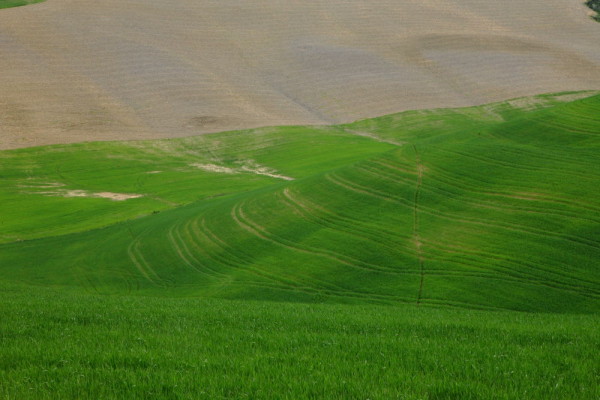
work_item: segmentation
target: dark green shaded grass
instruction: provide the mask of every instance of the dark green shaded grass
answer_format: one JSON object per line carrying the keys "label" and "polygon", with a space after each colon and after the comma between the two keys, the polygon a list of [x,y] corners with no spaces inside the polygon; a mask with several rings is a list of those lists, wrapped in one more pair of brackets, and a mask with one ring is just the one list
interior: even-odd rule
{"label": "dark green shaded grass", "polygon": [[15,7],[38,3],[43,1],[45,0],[0,0],[0,9],[5,8]]}
{"label": "dark green shaded grass", "polygon": [[596,0],[587,0],[585,4],[591,9],[597,13],[591,17],[600,23],[600,1]]}
{"label": "dark green shaded grass", "polygon": [[600,344],[597,316],[506,313],[408,307],[316,305],[243,301],[80,295],[39,288],[34,291],[29,287],[3,286],[0,307],[0,397],[10,399],[119,398],[138,399],[219,398],[294,399],[315,398],[346,399],[598,399],[598,357],[596,350]]}

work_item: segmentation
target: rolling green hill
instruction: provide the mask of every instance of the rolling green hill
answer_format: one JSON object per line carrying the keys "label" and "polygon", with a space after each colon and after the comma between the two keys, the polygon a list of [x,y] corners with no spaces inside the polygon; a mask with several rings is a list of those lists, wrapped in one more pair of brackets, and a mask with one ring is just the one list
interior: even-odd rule
{"label": "rolling green hill", "polygon": [[275,127],[158,141],[100,142],[0,151],[0,398],[14,399],[188,399],[260,398],[265,399],[597,399],[600,292],[600,94],[588,92],[545,95],[470,108],[412,111],[336,126]]}
{"label": "rolling green hill", "polygon": [[531,311],[596,312],[600,307],[600,199],[600,158],[600,95],[568,102],[574,95],[569,92],[470,108],[407,112],[340,126],[267,128],[161,141],[87,143],[0,152],[0,196],[3,206],[0,280],[68,288],[93,292],[311,302],[409,304]]}

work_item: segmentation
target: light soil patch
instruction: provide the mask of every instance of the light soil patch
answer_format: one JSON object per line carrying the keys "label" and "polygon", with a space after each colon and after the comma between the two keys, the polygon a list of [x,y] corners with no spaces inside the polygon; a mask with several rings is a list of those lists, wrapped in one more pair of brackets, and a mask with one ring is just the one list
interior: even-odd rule
{"label": "light soil patch", "polygon": [[369,138],[376,141],[384,143],[392,144],[397,146],[401,146],[405,144],[405,142],[401,142],[382,138],[372,133],[368,132],[352,130],[347,129],[346,132],[356,135]]}
{"label": "light soil patch", "polygon": [[106,192],[100,192],[96,193],[92,193],[92,197],[95,197],[108,199],[116,201],[122,201],[130,199],[143,197],[143,195],[141,194],[126,194],[122,193]]}
{"label": "light soil patch", "polygon": [[[521,98],[509,100],[505,103],[515,108],[518,108],[524,111],[532,111],[538,108],[538,106],[542,106],[549,101],[543,97],[527,97],[525,98]],[[564,103],[573,101],[591,96],[600,93],[599,91],[585,91],[577,93],[573,93],[551,96],[551,100],[554,101]]]}
{"label": "light soil patch", "polygon": [[58,182],[44,182],[40,183],[33,183],[18,185],[18,187],[28,189],[39,189],[34,191],[26,191],[23,193],[32,194],[38,194],[55,197],[64,197],[68,198],[72,197],[99,198],[108,199],[114,201],[123,201],[131,199],[143,197],[145,195],[139,194],[131,194],[110,192],[106,191],[102,192],[92,192],[87,190],[75,189],[68,189],[64,188],[65,184]]}
{"label": "light soil patch", "polygon": [[84,190],[78,190],[58,189],[60,190],[49,191],[35,192],[37,193],[49,196],[58,197],[75,197],[98,198],[102,198],[111,200],[116,201],[123,201],[135,198],[144,197],[140,194],[129,194],[109,192],[91,192]]}
{"label": "light soil patch", "polygon": [[236,169],[223,166],[214,164],[193,163],[189,165],[197,168],[204,170],[208,172],[222,173],[229,174],[234,174],[239,173]]}
{"label": "light soil patch", "polygon": [[58,188],[66,186],[64,183],[56,182],[38,182],[38,183],[31,181],[33,182],[31,182],[27,184],[22,184],[18,185],[18,187],[23,188],[47,189]]}
{"label": "light soil patch", "polygon": [[275,169],[261,165],[252,160],[242,160],[235,163],[241,166],[234,168],[216,164],[208,163],[195,163],[189,164],[190,166],[204,170],[208,172],[231,174],[249,173],[259,175],[267,176],[272,178],[290,181],[295,179],[294,178],[280,174]]}

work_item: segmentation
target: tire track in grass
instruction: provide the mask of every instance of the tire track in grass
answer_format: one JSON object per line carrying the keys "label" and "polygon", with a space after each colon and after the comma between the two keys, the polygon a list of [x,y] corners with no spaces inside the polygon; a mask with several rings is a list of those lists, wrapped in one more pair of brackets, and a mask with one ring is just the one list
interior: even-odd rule
{"label": "tire track in grass", "polygon": [[438,151],[465,158],[472,159],[485,164],[497,167],[506,168],[513,170],[533,172],[544,172],[556,175],[559,174],[568,177],[576,176],[582,178],[587,179],[591,178],[589,174],[585,174],[574,171],[564,171],[560,169],[554,168],[521,164],[517,164],[506,161],[496,159],[496,158],[470,154],[459,151],[450,150],[441,148],[437,148]]}
{"label": "tire track in grass", "polygon": [[[192,253],[189,247],[185,244],[185,240],[181,232],[185,234],[190,238],[190,242],[196,249],[200,250],[200,246],[196,242],[192,243],[192,230],[191,225],[194,221],[190,220],[185,223],[181,223],[176,227],[172,227],[169,233],[171,241],[181,259],[190,267],[196,271],[210,278],[215,278],[220,280],[218,282],[227,286],[247,286],[280,290],[289,290],[293,289],[288,286],[272,285],[265,282],[247,281],[233,281],[234,276],[220,272],[197,259]],[[236,270],[237,265],[229,265]],[[210,258],[217,262],[214,258],[207,255]],[[202,268],[198,267],[200,264]]]}
{"label": "tire track in grass", "polygon": [[[486,269],[482,267],[482,263],[469,259],[459,262],[450,258],[450,256],[435,257],[459,266],[468,266],[487,273],[472,273],[456,271],[456,274],[460,274],[466,276],[494,279],[509,282],[525,282],[539,286],[568,291],[581,294],[581,290],[588,290],[588,288],[581,286],[565,284],[559,281],[551,280],[553,285],[540,280],[530,278],[538,278],[536,275],[528,274],[522,272],[518,269],[503,267],[491,269]],[[311,204],[310,206],[306,204],[306,200],[302,201],[292,194],[290,188],[285,188],[282,194],[298,208],[302,208],[305,213],[311,213],[313,207],[317,208],[319,212],[324,213],[329,211],[322,207]],[[445,253],[457,254],[466,259],[467,253],[455,249],[453,250],[448,247],[436,242],[427,242],[428,246],[433,249],[437,249]],[[473,257],[486,258],[498,261],[515,263],[515,261],[499,255],[486,252],[480,251],[476,255],[471,251]],[[431,270],[430,272],[435,276],[437,271],[449,275],[454,271],[442,270]],[[527,265],[528,268],[546,273],[554,273],[554,271],[541,270],[533,266]],[[326,219],[323,226],[329,226],[330,224]],[[410,239],[410,235],[402,238],[405,239]],[[506,277],[497,274],[506,274]],[[517,265],[523,266],[522,262]],[[319,217],[313,215],[314,219]]]}
{"label": "tire track in grass", "polygon": [[[132,271],[124,271],[120,269],[116,268],[103,268],[102,271],[104,272],[108,272],[111,274],[110,277],[116,276],[121,278],[124,282],[124,286],[126,287],[126,293],[130,294],[140,289],[139,280],[139,275]],[[119,294],[122,294],[122,291],[119,291]]]}
{"label": "tire track in grass", "polygon": [[[509,206],[499,205],[495,200],[482,200],[475,202],[464,200],[462,201],[487,208],[523,212],[534,214],[550,215],[564,218],[575,219],[587,222],[600,223],[600,219],[591,218],[581,215],[580,211],[572,211],[551,207],[542,203],[546,203],[574,208],[576,203],[564,201],[558,201],[542,195],[511,193],[494,192],[479,190],[472,185],[461,182],[456,179],[440,173],[436,169],[436,174],[430,178],[444,185],[458,188],[473,193],[473,194],[498,199],[518,200],[520,202],[527,202],[526,206],[517,206],[513,205]],[[445,191],[442,188],[436,190]]]}
{"label": "tire track in grass", "polygon": [[[374,164],[382,166],[386,168],[392,169],[396,171],[408,174],[414,176],[418,174],[413,170],[409,170],[408,166],[405,168],[398,165],[390,164],[383,161],[386,159],[380,160],[376,159],[371,161],[372,164]],[[390,161],[392,160],[388,160],[386,161]]]}
{"label": "tire track in grass", "polygon": [[[501,274],[507,277],[483,274],[471,275],[502,280],[508,282],[521,282],[537,286],[541,286],[553,289],[566,291],[583,295],[590,297],[596,297],[600,296],[600,292],[585,286],[564,283],[553,279],[540,280],[539,276],[524,271],[516,267],[524,267],[536,271],[544,273],[553,273],[553,271],[541,270],[530,264],[526,263],[520,263],[502,255],[484,251],[473,251],[455,246],[445,245],[435,242],[426,241],[428,248],[440,250],[443,254],[434,256],[435,260],[440,260],[455,264],[468,266],[489,273]],[[514,264],[516,266],[512,268],[503,265],[490,268],[486,268],[482,267],[483,263],[478,259],[488,259],[491,261]],[[460,261],[455,259],[450,255],[455,255],[459,257]],[[581,282],[588,282],[581,280],[577,279]]]}
{"label": "tire track in grass", "polygon": [[[482,277],[481,274],[470,273],[466,271],[460,270],[434,270],[429,271],[429,275],[441,277]],[[516,279],[504,279],[496,275],[491,275],[490,273],[489,277],[494,279],[501,280],[506,280],[512,283],[520,281]],[[423,165],[419,163],[418,172],[416,175],[420,175],[422,179],[424,169]],[[416,275],[421,276],[422,273],[424,273],[424,269],[420,269],[415,271],[410,271]],[[283,191],[287,198],[291,198],[290,192],[287,188]],[[424,268],[424,255],[421,250],[421,258],[422,268]],[[418,183],[420,188],[422,180]]]}
{"label": "tire track in grass", "polygon": [[[471,272],[463,270],[450,270],[446,269],[442,270],[436,269],[428,269],[428,274],[435,276],[458,277],[471,277],[489,279],[512,283],[522,283],[533,284],[537,286],[543,286],[568,291],[575,293],[581,294],[580,290],[569,289],[565,288],[558,288],[545,284],[541,281],[524,279],[519,279],[519,277],[510,275],[505,277],[499,274],[499,271],[493,270],[487,270],[472,261],[462,263],[443,257],[441,259],[458,266],[469,266],[483,272],[479,273],[475,271]],[[283,192],[285,196],[296,204],[298,204],[298,200],[293,198],[287,187]],[[307,207],[306,205],[298,206],[299,207]],[[421,237],[419,241],[423,242]],[[434,248],[437,246],[431,246]],[[578,289],[583,289],[579,287]]]}
{"label": "tire track in grass", "polygon": [[[544,238],[552,238],[566,241],[600,250],[600,243],[584,238],[577,236],[554,233],[544,230],[522,225],[511,223],[495,223],[475,218],[455,217],[428,207],[420,206],[421,212],[433,216],[451,221],[467,224],[476,225],[491,228],[496,228],[514,232],[528,234],[538,236]],[[386,201],[403,205],[409,207],[413,208],[405,199],[393,197],[392,194],[351,182],[338,176],[334,177],[335,173],[331,173],[325,177],[333,183],[354,192],[381,199]]]}
{"label": "tire track in grass", "polygon": [[[225,257],[221,257],[209,254],[209,253],[205,248],[201,248],[200,244],[197,240],[202,232],[199,228],[197,222],[197,218],[189,221],[182,227],[184,231],[190,239],[190,244],[205,254],[209,258],[213,260],[214,262],[230,268],[233,270],[242,270],[240,267],[246,262],[235,263],[230,261]],[[207,263],[202,263],[196,258],[192,254],[191,250],[186,246],[186,250],[189,256],[194,258],[193,259],[198,263],[202,265],[214,275],[223,279],[231,281],[228,284],[233,284],[241,286],[250,286],[270,289],[283,290],[296,290],[295,286],[279,281],[274,281],[276,284],[271,284],[267,282],[253,281],[239,281],[241,282],[232,281],[234,277],[216,270],[216,269],[208,266]],[[258,275],[252,271],[250,272],[254,275],[264,279],[266,277]],[[183,241],[183,237],[179,236],[180,241]],[[207,238],[206,234],[202,235]],[[248,272],[248,270],[244,270],[243,271]]]}
{"label": "tire track in grass", "polygon": [[[502,163],[496,160],[488,158],[484,158],[483,156],[476,156],[469,154],[453,151],[438,148],[439,151],[445,152],[450,154],[453,156],[461,156],[461,157],[474,159],[477,161],[493,165],[520,170],[527,170],[527,168],[520,167],[513,164],[506,163]],[[591,211],[597,214],[600,213],[600,208],[592,204],[576,201],[572,199],[567,199],[558,197],[554,197],[548,194],[544,194],[543,199],[552,200],[560,204],[575,206]],[[558,170],[550,168],[544,168],[542,170],[555,174]],[[589,178],[589,175],[585,175],[584,178]],[[538,170],[532,170],[536,172]]]}
{"label": "tire track in grass", "polygon": [[389,274],[408,275],[415,273],[406,271],[406,273],[389,268],[384,268],[336,253],[321,249],[318,249],[307,246],[298,246],[293,242],[270,233],[263,227],[250,220],[243,211],[241,203],[232,209],[232,216],[238,224],[250,232],[264,240],[291,250],[319,257],[326,258],[331,260],[353,268],[371,272],[376,272]]}
{"label": "tire track in grass", "polygon": [[330,182],[349,191],[356,193],[362,194],[370,197],[374,197],[386,201],[398,204],[405,206],[408,210],[413,211],[413,203],[412,203],[401,198],[395,198],[386,193],[381,192],[371,188],[360,185],[340,177],[335,173],[330,173],[324,177]]}
{"label": "tire track in grass", "polygon": [[415,145],[413,145],[413,150],[414,148],[417,173],[417,177],[414,197],[413,218],[413,238],[416,249],[419,262],[420,277],[419,286],[416,304],[419,306],[421,302],[425,275],[425,259],[422,248],[422,244],[420,236],[419,205],[419,200],[421,191],[423,172],[424,168],[421,162],[419,154]]}
{"label": "tire track in grass", "polygon": [[[520,283],[572,293],[586,297],[596,299],[600,296],[599,292],[587,287],[563,283],[552,279],[542,280],[537,275],[528,274],[516,269],[502,266],[497,266],[486,269],[481,265],[488,265],[483,263],[479,260],[482,258],[492,261],[505,261],[500,257],[495,257],[486,253],[484,256],[474,256],[462,251],[443,249],[430,242],[426,242],[429,248],[436,248],[444,252],[442,255],[433,256],[434,260],[448,263],[459,266],[467,266],[482,271],[483,273],[474,272],[461,274],[464,276],[476,277],[488,279],[492,279],[512,283]],[[430,270],[429,268],[427,272],[431,275]],[[457,257],[452,257],[453,253]]]}
{"label": "tire track in grass", "polygon": [[[206,224],[205,220],[203,217],[201,222],[202,228],[201,230],[197,220],[194,221],[191,229],[195,231],[198,235],[202,234],[207,239],[228,255],[226,256],[207,255],[216,262],[234,269],[240,269],[241,265],[248,267],[242,270],[248,272],[260,278],[269,280],[275,283],[279,289],[282,289],[299,292],[304,292],[308,294],[317,294],[326,290],[332,290],[321,287],[307,286],[300,281],[278,275],[272,274],[250,265],[254,263],[253,260],[241,258],[239,254],[232,253],[227,247],[231,247],[210,230]],[[229,260],[227,256],[233,257],[238,262]]]}
{"label": "tire track in grass", "polygon": [[[244,268],[249,261],[243,260],[232,253],[224,249],[216,243],[214,239],[210,237],[213,233],[208,229],[203,216],[202,221],[202,229],[198,224],[198,218],[191,220],[186,226],[190,238],[195,237],[192,244],[195,248],[200,249],[200,243],[196,242],[202,236],[210,243],[219,248],[227,254],[224,256],[208,251],[206,247],[202,248],[204,255],[212,260],[216,263],[232,269],[250,273],[258,278],[270,280],[273,284],[262,281],[245,281],[248,285],[259,286],[275,289],[286,290],[296,290],[296,287],[288,282],[271,278],[264,274],[260,274],[253,268]],[[215,273],[227,277],[231,276],[216,271],[215,268],[209,268]],[[234,258],[234,260],[228,259],[228,256]]]}
{"label": "tire track in grass", "polygon": [[[289,291],[294,289],[288,285],[276,284],[270,284],[270,282],[245,280],[238,281],[234,280],[236,276],[226,274],[219,271],[215,268],[208,266],[208,263],[201,263],[205,269],[209,270],[216,277],[220,278],[219,282],[225,286],[251,287],[265,289],[284,290]],[[209,254],[208,251],[203,251],[204,255],[215,263],[229,267],[233,270],[239,270],[240,265],[224,262],[223,260],[219,260]],[[184,228],[190,237],[190,239],[194,228],[191,225],[196,221],[188,221]],[[190,244],[199,250],[200,244],[195,242]]]}
{"label": "tire track in grass", "polygon": [[[487,226],[494,226],[496,225],[487,224],[483,222],[464,220],[444,215],[438,212],[429,212],[425,211],[429,214],[436,216],[454,221],[458,221],[464,223],[468,223]],[[528,265],[529,268],[545,273],[551,273],[557,275],[556,271],[548,270],[541,269],[537,267],[532,265]],[[358,189],[356,190],[360,193],[368,194],[367,190]],[[355,190],[349,186],[350,182],[346,181],[345,187],[351,190]],[[379,198],[384,198],[386,197],[376,194],[372,195]],[[399,201],[397,199],[390,198],[387,200],[397,202]],[[515,230],[515,229],[507,228],[500,226],[506,229]],[[583,282],[587,282],[585,280],[577,279]],[[421,207],[421,211],[423,211],[423,207]],[[572,278],[572,276],[568,276],[568,278]],[[524,231],[528,233],[532,232]],[[588,281],[588,283],[594,283]],[[511,259],[513,262],[515,261]],[[365,187],[362,188],[366,189]]]}
{"label": "tire track in grass", "polygon": [[548,152],[542,153],[534,151],[531,149],[527,149],[502,146],[494,151],[500,153],[504,153],[509,156],[518,158],[521,160],[525,159],[530,160],[537,159],[541,161],[541,162],[559,164],[561,168],[572,168],[575,166],[579,168],[583,168],[588,170],[586,176],[600,177],[600,174],[594,172],[592,167],[597,167],[597,161],[592,159],[588,160],[570,156],[563,154],[556,154],[559,152]]}
{"label": "tire track in grass", "polygon": [[[214,247],[218,249],[216,253],[210,257],[214,260],[219,262],[232,268],[238,268],[241,266],[255,262],[250,258],[246,258],[228,249],[232,247],[223,240],[209,228],[206,222],[206,218],[202,217],[201,219],[196,219],[191,223],[190,228],[195,233],[195,237],[199,239],[201,235]],[[225,253],[222,256],[218,253]],[[206,251],[207,255],[210,252]]]}
{"label": "tire track in grass", "polygon": [[[553,202],[558,203],[545,196],[540,196],[537,198],[532,195],[531,198],[502,193],[484,191],[470,184],[466,183],[464,179],[461,180],[451,177],[445,171],[433,166],[428,166],[428,170],[436,173],[428,174],[429,178],[446,185],[470,192],[486,196],[523,200]],[[519,207],[511,206],[507,207],[498,205],[498,203],[491,200],[474,202],[465,199],[465,201],[478,206],[489,208],[514,210],[526,212],[539,213],[557,215],[563,217],[575,218],[587,221],[600,222],[599,220],[583,217],[575,213],[564,213],[564,210],[554,210],[550,211],[546,208],[542,207]],[[355,168],[394,181],[405,183],[409,183],[409,178],[399,177],[383,171],[371,165],[359,165]],[[559,204],[572,206],[579,203],[563,199]],[[455,193],[437,187],[433,188],[429,187],[432,190],[442,191],[446,193],[455,195]],[[374,164],[385,165],[386,167],[393,168],[391,165],[378,162],[369,163]],[[439,175],[444,176],[446,180],[439,178]],[[404,172],[409,172],[402,169],[400,170]]]}
{"label": "tire track in grass", "polygon": [[206,236],[203,232],[196,228],[197,224],[197,217],[187,222],[184,228],[189,239],[189,245],[193,247],[198,253],[206,258],[206,262],[203,263],[198,260],[198,262],[204,266],[212,274],[226,278],[230,276],[230,275],[220,270],[216,265],[210,266],[208,265],[213,263],[222,265],[230,268],[234,270],[240,267],[239,265],[223,262],[222,258],[216,256],[209,251],[209,249],[204,240],[202,240],[201,236]]}
{"label": "tire track in grass", "polygon": [[[458,254],[468,257],[479,258],[486,258],[503,263],[504,266],[498,266],[496,271],[505,273],[511,276],[536,279],[541,277],[531,273],[524,272],[523,268],[543,274],[545,282],[552,283],[563,287],[587,291],[591,290],[600,295],[600,292],[589,287],[575,284],[565,283],[564,280],[573,280],[582,284],[588,284],[596,287],[599,283],[567,274],[558,272],[556,270],[540,268],[537,264],[525,261],[505,254],[492,251],[496,249],[475,250],[448,244],[442,244],[438,242],[428,242],[429,247],[438,249],[444,252]],[[506,262],[514,266],[515,267],[507,267]],[[554,275],[556,278],[549,278],[548,275]]]}
{"label": "tire track in grass", "polygon": [[[236,204],[232,209],[230,214],[233,220],[243,229],[255,236],[270,243],[295,251],[312,255],[320,255],[313,252],[282,243],[268,237],[269,233],[265,231],[259,231],[263,227],[258,227],[255,225],[249,225],[248,223],[252,224],[252,222],[248,221],[244,215],[239,215],[240,211],[240,204]],[[398,301],[406,303],[411,303],[410,299],[397,296],[371,293],[369,292],[360,292],[352,291],[342,287],[337,286],[336,291],[347,297],[352,297],[374,299],[383,299],[387,301]],[[324,255],[322,256],[347,265],[351,265],[353,264],[348,264],[328,255]],[[336,286],[329,282],[321,281],[313,277],[310,279],[331,286]],[[366,268],[356,267],[371,272],[382,272],[380,271],[374,271]],[[416,275],[414,274],[405,274],[394,272],[393,275]]]}
{"label": "tire track in grass", "polygon": [[400,245],[396,242],[394,247],[382,242],[381,237],[377,237],[376,235],[371,236],[355,225],[351,226],[343,224],[337,224],[325,218],[319,216],[305,204],[304,204],[290,194],[288,187],[276,195],[282,197],[282,202],[288,206],[296,210],[301,218],[307,221],[331,230],[337,232],[351,236],[361,240],[369,242],[396,252],[399,246],[408,250],[408,246]]}
{"label": "tire track in grass", "polygon": [[199,267],[199,265],[203,265],[190,251],[181,235],[180,229],[182,224],[180,223],[171,227],[167,235],[168,238],[171,243],[173,248],[179,257],[184,263],[186,265],[193,270],[211,279],[218,278],[227,278],[228,276],[224,274],[219,274],[212,270],[213,269]]}
{"label": "tire track in grass", "polygon": [[[600,222],[600,220],[596,220],[584,217],[578,214],[559,212],[555,210],[542,207],[504,205],[492,200],[486,200],[480,199],[479,201],[467,200],[462,195],[461,200],[462,203],[471,205],[478,208],[490,209],[502,212],[511,211],[521,212],[533,214],[552,215],[564,218],[578,219],[587,222]],[[370,175],[396,183],[410,183],[408,178],[393,176],[387,172],[383,172],[376,168],[365,165],[355,167],[358,170],[363,171]],[[516,199],[524,201],[529,200],[521,197],[497,194],[497,196],[490,192],[472,190],[466,185],[453,184],[430,174],[429,179],[439,182],[448,186],[455,187],[472,193],[490,197],[492,196]],[[440,194],[446,196],[456,196],[457,193],[442,188],[429,185],[427,191],[436,194]]]}
{"label": "tire track in grass", "polygon": [[[341,226],[351,230],[355,230],[363,234],[376,240],[381,240],[383,234],[390,236],[389,240],[395,247],[398,239],[410,240],[410,235],[402,234],[388,230],[383,227],[378,227],[375,229],[358,219],[351,217],[347,217],[328,209],[309,200],[305,196],[300,200],[298,192],[294,193],[290,188],[286,188],[283,193],[285,197],[299,208],[303,209],[307,213],[318,219],[334,226]],[[413,248],[409,246],[403,246],[407,251],[414,252]],[[315,215],[318,213],[324,216]]]}
{"label": "tire track in grass", "polygon": [[90,275],[88,271],[84,270],[84,268],[79,266],[76,263],[73,267],[75,273],[73,275],[74,280],[77,282],[79,286],[83,288],[86,293],[100,294],[95,284],[91,281]]}
{"label": "tire track in grass", "polygon": [[[272,281],[280,285],[284,285],[288,290],[301,291],[316,292],[323,289],[322,287],[306,286],[305,283],[291,278],[270,273],[252,265],[256,262],[251,257],[245,254],[241,255],[233,252],[229,249],[233,247],[229,245],[208,228],[206,221],[203,217],[200,224],[202,229],[198,225],[198,221],[194,221],[195,227],[191,227],[198,233],[202,232],[203,236],[227,255],[219,257],[221,264],[227,265],[233,268],[245,267],[244,271],[252,274],[260,278]],[[230,261],[228,257],[235,259]]]}
{"label": "tire track in grass", "polygon": [[146,280],[157,286],[164,287],[169,287],[158,275],[145,259],[139,249],[139,245],[140,241],[139,238],[133,240],[129,246],[127,252],[130,259],[138,270]]}
{"label": "tire track in grass", "polygon": [[[410,243],[412,238],[412,234],[400,234],[397,232],[390,231],[382,227],[378,227],[376,231],[370,226],[366,225],[359,220],[345,217],[331,211],[304,198],[300,200],[297,193],[292,193],[291,189],[285,188],[284,195],[291,201],[292,201],[300,207],[305,208],[309,212],[314,209],[318,210],[321,213],[330,216],[330,218],[340,219],[343,221],[342,226],[345,223],[352,228],[361,227],[358,231],[367,235],[373,235],[373,238],[381,240],[385,236],[389,236],[386,240],[395,245],[397,245],[398,238]],[[413,244],[402,247],[413,255],[416,255],[416,250]],[[338,220],[331,222],[333,224],[337,224]],[[323,220],[328,221],[324,217]],[[415,177],[418,174],[414,173]]]}
{"label": "tire track in grass", "polygon": [[578,129],[574,128],[575,123],[568,125],[563,124],[565,123],[558,123],[554,121],[548,122],[542,119],[534,121],[542,127],[552,128],[564,131],[560,133],[566,132],[588,136],[600,136],[600,132],[597,131],[597,126],[594,124],[591,129],[592,130]]}

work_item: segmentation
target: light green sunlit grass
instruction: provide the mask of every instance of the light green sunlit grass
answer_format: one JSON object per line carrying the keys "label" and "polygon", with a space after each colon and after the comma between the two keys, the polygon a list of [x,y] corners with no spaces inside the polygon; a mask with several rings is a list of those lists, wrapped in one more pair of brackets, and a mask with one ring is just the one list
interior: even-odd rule
{"label": "light green sunlit grass", "polygon": [[[384,151],[392,146],[327,128],[282,127],[232,132],[184,139],[140,142],[90,143],[41,147],[0,152],[0,202],[12,212],[2,216],[3,231],[0,237],[0,242],[28,239],[86,230],[181,205],[269,186],[280,179],[248,172],[229,174],[207,172],[194,165],[211,164],[239,169],[250,163],[268,167],[293,178],[301,178],[319,171],[338,167]],[[53,196],[52,191],[84,190],[90,193],[106,192],[132,194],[144,193],[144,197],[121,202],[95,198]]]}

